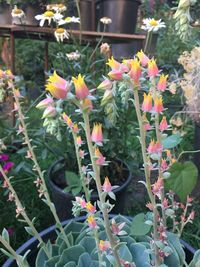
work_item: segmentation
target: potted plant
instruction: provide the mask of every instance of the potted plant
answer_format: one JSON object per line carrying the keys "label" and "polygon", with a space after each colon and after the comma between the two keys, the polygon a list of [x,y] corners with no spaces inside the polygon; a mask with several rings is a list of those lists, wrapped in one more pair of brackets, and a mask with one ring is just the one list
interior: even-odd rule
{"label": "potted plant", "polygon": [[[178,137],[167,133],[170,127],[163,113],[164,112],[163,97],[167,88],[167,76],[161,74],[154,59],[150,59],[141,51],[132,59],[126,60],[121,63],[111,58],[108,61],[109,70],[108,75],[97,88],[104,91],[102,101],[109,103],[112,94],[117,90],[121,91],[122,99],[126,93],[136,109],[145,178],[142,182],[146,188],[150,201],[147,205],[149,211],[146,215],[142,213],[134,217],[133,221],[120,216],[109,219],[109,215],[113,207],[111,199],[115,200],[114,190],[116,186],[111,183],[109,177],[101,177],[101,169],[109,163],[102,153],[102,148],[109,141],[104,138],[102,124],[97,122],[91,125],[91,117],[94,111],[95,97],[94,90],[89,90],[84,77],[80,74],[68,81],[61,77],[55,72],[47,79],[46,89],[50,94],[37,105],[43,110],[44,125],[56,138],[60,135],[59,122],[64,123],[72,134],[79,168],[80,178],[84,193],[82,196],[77,196],[73,204],[73,213],[76,217],[82,212],[86,213],[86,223],[72,223],[65,226],[60,222],[50,196],[46,184],[44,172],[41,168],[36,156],[34,147],[28,133],[27,118],[23,115],[21,103],[22,99],[20,92],[16,89],[13,76],[10,72],[2,71],[0,73],[2,88],[12,94],[14,98],[18,121],[18,134],[22,135],[24,143],[27,147],[27,153],[26,158],[33,162],[33,170],[36,174],[34,182],[37,188],[40,197],[49,207],[56,222],[56,236],[52,243],[43,239],[36,229],[35,220],[29,217],[25,208],[18,196],[8,172],[0,164],[0,170],[3,180],[3,186],[9,193],[8,197],[16,206],[16,217],[22,219],[27,224],[25,228],[28,233],[38,239],[40,249],[35,260],[35,266],[113,266],[117,267],[128,266],[174,266],[181,267],[185,265],[195,266],[200,261],[200,252],[196,251],[192,261],[186,262],[185,254],[179,239],[186,224],[193,221],[195,212],[191,209],[192,198],[188,196],[195,184],[190,185],[187,192],[183,191],[179,192],[179,196],[186,204],[181,203],[175,199],[175,195],[171,190],[165,195],[165,184],[177,184],[177,170],[181,168],[180,163],[175,161],[173,153],[170,149],[175,147],[180,141]],[[2,250],[7,256],[16,260],[18,266],[23,267],[32,265],[28,258],[29,251],[22,255],[17,254],[11,246],[8,232],[5,228],[0,235],[0,241],[4,247]],[[91,203],[91,181],[94,182],[98,195],[96,203]],[[65,102],[75,110],[75,115],[70,117],[65,111]],[[156,176],[153,181],[152,172],[157,172]],[[191,171],[190,164],[187,171]],[[170,174],[176,176],[171,179]],[[139,94],[143,91],[143,97]]]}

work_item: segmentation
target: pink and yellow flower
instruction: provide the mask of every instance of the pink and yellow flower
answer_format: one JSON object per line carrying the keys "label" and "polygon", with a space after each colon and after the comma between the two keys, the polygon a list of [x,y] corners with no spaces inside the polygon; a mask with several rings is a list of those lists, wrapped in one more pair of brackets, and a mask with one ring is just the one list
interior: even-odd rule
{"label": "pink and yellow flower", "polygon": [[113,55],[109,60],[108,58],[108,62],[106,64],[112,68],[110,69],[119,69],[121,64],[119,63],[121,62],[116,61],[113,57]]}
{"label": "pink and yellow flower", "polygon": [[165,116],[164,115],[160,123],[159,128],[162,132],[163,131],[167,130],[168,126],[167,120]]}
{"label": "pink and yellow flower", "polygon": [[72,129],[74,133],[78,133],[79,131],[78,124],[76,123],[74,124]]}
{"label": "pink and yellow flower", "polygon": [[152,110],[152,97],[151,93],[146,94],[145,92],[144,95],[144,99],[142,105],[142,111],[144,112],[148,112]]}
{"label": "pink and yellow flower", "polygon": [[87,203],[86,202],[83,198],[79,197],[75,197],[76,202],[82,207],[80,208],[86,208]]}
{"label": "pink and yellow flower", "polygon": [[167,170],[168,169],[168,165],[166,159],[162,159],[161,162],[161,169],[163,172]]}
{"label": "pink and yellow flower", "polygon": [[149,59],[146,55],[145,53],[144,55],[144,52],[142,50],[140,51],[136,54],[139,59],[140,62],[143,67],[147,65],[149,61]]}
{"label": "pink and yellow flower", "polygon": [[85,207],[87,210],[89,212],[93,214],[97,211],[96,210],[95,206],[92,205],[91,202],[87,202]]}
{"label": "pink and yellow flower", "polygon": [[72,77],[72,80],[74,84],[75,88],[76,97],[80,100],[82,100],[86,98],[89,94],[89,90],[86,84],[85,83],[84,78],[85,77],[80,74],[79,74],[77,78],[76,77]]}
{"label": "pink and yellow flower", "polygon": [[42,118],[51,118],[55,117],[57,113],[56,108],[52,106],[48,106],[44,111]]}
{"label": "pink and yellow flower", "polygon": [[89,215],[91,216],[88,216],[87,221],[90,228],[90,229],[94,229],[98,226],[97,225],[96,221],[93,215]]}
{"label": "pink and yellow flower", "polygon": [[86,98],[85,98],[82,103],[82,107],[83,109],[88,111],[92,111],[93,107],[92,101],[90,99]]}
{"label": "pink and yellow flower", "polygon": [[50,92],[52,96],[58,99],[65,99],[67,96],[68,91],[69,93],[70,88],[70,84],[64,79],[58,75],[57,74],[55,70],[53,74],[54,75],[51,75],[47,81],[47,82],[46,86],[45,84],[46,90]]}
{"label": "pink and yellow flower", "polygon": [[80,146],[83,144],[81,137],[82,136],[77,136],[76,141],[77,145]]}
{"label": "pink and yellow flower", "polygon": [[110,242],[108,241],[100,240],[99,245],[99,247],[100,251],[104,252],[110,248]]}
{"label": "pink and yellow flower", "polygon": [[162,97],[156,97],[154,101],[154,111],[158,113],[160,113],[164,110]]}
{"label": "pink and yellow flower", "polygon": [[162,74],[159,79],[157,86],[158,90],[163,91],[165,91],[166,90],[167,82],[168,75],[166,75]]}
{"label": "pink and yellow flower", "polygon": [[100,143],[101,144],[103,140],[102,126],[103,125],[99,123],[95,123],[93,127],[91,138],[92,141],[96,143]]}
{"label": "pink and yellow flower", "polygon": [[44,109],[48,107],[48,106],[53,104],[54,102],[52,98],[53,97],[47,96],[46,98],[39,102],[37,106],[35,107],[39,109]]}
{"label": "pink and yellow flower", "polygon": [[139,80],[141,76],[141,72],[142,74],[140,63],[138,59],[136,58],[132,60],[131,61],[131,68],[129,74],[130,78],[133,80],[135,81],[133,82],[139,83]]}
{"label": "pink and yellow flower", "polygon": [[160,153],[162,150],[162,146],[159,141],[155,142],[156,141],[152,140],[151,141],[147,149],[147,150],[149,154]]}
{"label": "pink and yellow flower", "polygon": [[112,83],[109,79],[105,79],[97,88],[97,89],[110,90],[112,87]]}
{"label": "pink and yellow flower", "polygon": [[108,193],[112,191],[112,186],[110,182],[108,177],[105,177],[105,180],[103,185],[102,188],[104,192]]}
{"label": "pink and yellow flower", "polygon": [[117,81],[122,79],[123,75],[123,72],[121,70],[117,69],[112,69],[114,70],[111,70],[108,74],[109,77],[114,80],[118,80]]}
{"label": "pink and yellow flower", "polygon": [[95,155],[96,161],[95,161],[97,165],[99,165],[100,166],[105,164],[105,157],[103,157],[103,156],[99,149],[97,148],[95,148]]}
{"label": "pink and yellow flower", "polygon": [[67,113],[63,113],[62,116],[64,120],[67,124],[70,129],[72,129],[74,125],[72,121],[68,115],[65,114]]}
{"label": "pink and yellow flower", "polygon": [[152,59],[148,61],[148,76],[151,77],[155,77],[159,72],[156,62],[154,59]]}

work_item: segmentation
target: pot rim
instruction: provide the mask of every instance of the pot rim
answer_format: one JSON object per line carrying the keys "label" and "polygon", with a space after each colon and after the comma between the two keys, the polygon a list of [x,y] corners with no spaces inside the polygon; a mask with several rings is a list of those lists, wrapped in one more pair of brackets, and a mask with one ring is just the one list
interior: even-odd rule
{"label": "pot rim", "polygon": [[[27,251],[29,246],[37,246],[38,244],[38,240],[34,237],[33,237],[28,240],[21,246],[16,250],[16,253],[19,254],[23,254]],[[47,236],[52,232],[56,230],[56,225],[52,225],[39,233],[39,234],[41,238],[45,238],[45,236]],[[62,222],[62,226],[64,226],[71,222],[72,221],[81,222],[86,220],[87,216],[80,216],[80,217],[69,219]],[[197,250],[191,246],[185,241],[181,239],[180,240],[181,243],[190,253],[194,254]],[[2,266],[3,267],[9,267],[16,261],[12,259],[8,259]],[[127,216],[121,215],[130,220],[131,220],[134,218],[130,216]],[[115,214],[111,214],[109,215],[110,219],[118,215]]]}
{"label": "pot rim", "polygon": [[[76,197],[71,193],[70,192],[68,193],[64,192],[61,188],[54,183],[50,177],[51,177],[51,173],[55,165],[64,160],[64,158],[60,158],[53,163],[51,165],[48,169],[47,173],[48,181],[60,195],[66,196],[66,194],[72,198]],[[128,176],[126,180],[122,185],[112,191],[116,194],[124,190],[130,183],[132,179],[132,173],[129,167],[125,162],[120,159],[116,158],[115,160],[120,162],[124,165],[128,172]],[[91,196],[92,201],[94,199],[99,195],[97,193],[93,193]]]}

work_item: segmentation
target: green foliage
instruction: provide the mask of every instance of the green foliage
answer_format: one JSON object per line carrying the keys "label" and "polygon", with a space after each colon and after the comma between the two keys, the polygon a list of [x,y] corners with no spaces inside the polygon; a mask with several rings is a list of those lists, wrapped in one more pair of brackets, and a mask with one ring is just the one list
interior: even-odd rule
{"label": "green foliage", "polygon": [[178,132],[178,134],[174,134],[162,140],[162,144],[164,149],[171,149],[177,146],[182,140],[181,136]]}
{"label": "green foliage", "polygon": [[81,191],[82,190],[82,186],[80,178],[76,173],[70,171],[66,171],[65,174],[66,181],[67,183],[67,187],[63,190],[66,192],[73,192],[71,193],[75,196],[78,195]]}
{"label": "green foliage", "polygon": [[180,197],[181,201],[185,201],[188,195],[190,195],[196,184],[198,176],[198,170],[196,166],[191,162],[188,161],[183,163],[177,162],[175,162],[169,170],[170,174],[171,174],[169,178],[165,180],[165,183],[166,189],[174,191],[179,197]]}
{"label": "green foliage", "polygon": [[137,236],[145,235],[149,233],[151,229],[151,226],[145,223],[145,214],[143,213],[139,213],[141,214],[136,215],[133,219],[131,227],[131,231],[132,235]]}
{"label": "green foliage", "polygon": [[[98,266],[98,260],[97,251],[94,238],[88,230],[86,225],[83,223],[72,222],[65,226],[65,231],[67,235],[71,234],[73,242],[72,247],[68,248],[66,246],[65,241],[62,237],[58,237],[52,247],[58,247],[63,249],[56,249],[52,254],[50,259],[48,259],[44,252],[43,248],[41,248],[38,254],[36,262],[36,267],[44,266],[46,267],[59,266],[57,267],[66,266],[74,266],[78,267],[93,266]],[[120,256],[123,260],[136,264],[136,266],[145,267],[151,267],[151,262],[154,258],[153,252],[149,248],[152,241],[150,235],[143,238],[141,242],[139,238],[133,234],[132,229],[133,223],[127,219],[121,216],[117,216],[113,219],[118,223],[125,221],[126,223],[126,235],[117,237],[119,242],[119,250]],[[182,266],[185,258],[185,254],[178,237],[172,233],[167,233],[167,238],[168,246],[163,244],[162,250],[168,252],[169,256],[165,258],[165,266]],[[103,255],[104,263],[106,267],[116,266],[114,257],[108,253]],[[100,239],[106,240],[105,230],[102,231],[103,227],[102,222],[99,222],[99,232]],[[145,235],[143,234],[148,232],[144,230],[144,232],[139,234]],[[144,220],[144,213],[142,215],[143,219]],[[49,251],[53,251],[53,249],[49,249]],[[134,241],[136,237],[138,240]]]}

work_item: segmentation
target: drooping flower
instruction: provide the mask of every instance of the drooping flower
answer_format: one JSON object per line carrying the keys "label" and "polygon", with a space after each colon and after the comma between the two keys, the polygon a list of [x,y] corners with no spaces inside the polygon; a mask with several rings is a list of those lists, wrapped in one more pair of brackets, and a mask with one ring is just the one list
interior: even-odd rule
{"label": "drooping flower", "polygon": [[167,130],[168,126],[166,117],[164,115],[160,123],[159,128],[162,132],[163,131]]}
{"label": "drooping flower", "polygon": [[80,146],[83,144],[81,137],[82,136],[77,136],[76,141],[77,145]]}
{"label": "drooping flower", "polygon": [[120,235],[118,236],[125,234],[127,233],[124,231],[122,231],[122,230],[126,223],[125,222],[118,224],[116,222],[113,218],[111,222],[111,226],[112,232],[116,235]]}
{"label": "drooping flower", "polygon": [[80,74],[79,74],[77,78],[76,77],[72,77],[72,80],[74,84],[75,88],[76,97],[80,100],[82,100],[86,98],[89,94],[89,90],[86,84],[85,83],[84,78],[85,77]]}
{"label": "drooping flower", "polygon": [[106,25],[113,23],[112,22],[111,18],[107,17],[102,17],[101,19],[100,17],[100,22],[101,22]]}
{"label": "drooping flower", "polygon": [[167,82],[168,75],[166,75],[162,74],[159,79],[157,86],[158,90],[163,91],[165,91],[166,90]]}
{"label": "drooping flower", "polygon": [[85,98],[82,103],[82,108],[83,110],[92,111],[93,107],[92,101],[88,98]]}
{"label": "drooping flower", "polygon": [[161,169],[163,172],[167,170],[168,166],[166,159],[163,159],[162,157],[161,164]]}
{"label": "drooping flower", "polygon": [[58,25],[60,26],[65,24],[74,23],[80,23],[80,18],[78,17],[73,16],[71,17],[66,17],[65,19],[61,19],[58,21]]}
{"label": "drooping flower", "polygon": [[42,118],[52,118],[56,116],[57,112],[55,107],[53,106],[49,106],[44,110]]}
{"label": "drooping flower", "polygon": [[104,183],[102,187],[102,190],[107,193],[111,192],[112,190],[112,186],[110,182],[108,177],[105,177]]}
{"label": "drooping flower", "polygon": [[17,18],[21,19],[26,16],[25,15],[25,14],[23,10],[18,8],[17,8],[16,4],[12,10],[11,15],[13,18]]}
{"label": "drooping flower", "polygon": [[42,14],[38,15],[35,16],[36,21],[37,20],[40,20],[40,24],[39,22],[40,27],[44,27],[43,26],[45,22],[46,21],[47,21],[49,25],[50,25],[52,21],[58,21],[62,19],[63,18],[63,14],[62,16],[61,14],[57,12],[55,13],[51,11],[47,11]]}
{"label": "drooping flower", "polygon": [[95,155],[96,161],[95,161],[97,165],[99,165],[100,166],[105,164],[105,157],[103,157],[103,156],[99,149],[97,148],[95,148]]}
{"label": "drooping flower", "polygon": [[141,29],[145,30],[149,32],[151,31],[155,32],[159,30],[161,28],[165,28],[166,26],[164,22],[161,22],[161,18],[160,20],[156,20],[153,18],[146,18],[148,19],[143,19],[143,26],[142,24]]}
{"label": "drooping flower", "polygon": [[102,43],[100,47],[100,53],[106,55],[104,56],[109,56],[109,55],[111,52],[110,45],[107,43]]}
{"label": "drooping flower", "polygon": [[53,10],[53,11],[62,13],[62,12],[66,11],[67,7],[63,4],[61,3],[59,4],[48,4],[46,8],[48,10]]}
{"label": "drooping flower", "polygon": [[68,91],[69,93],[70,88],[70,84],[64,79],[58,75],[57,74],[55,70],[53,74],[48,78],[46,86],[46,90],[50,92],[52,96],[58,99],[65,99],[67,96]]}
{"label": "drooping flower", "polygon": [[144,93],[144,99],[142,105],[142,111],[145,112],[150,112],[152,109],[152,97],[151,93],[147,93],[149,94]]}
{"label": "drooping flower", "polygon": [[162,146],[159,141],[155,142],[156,141],[152,140],[151,141],[147,149],[147,150],[149,154],[160,153],[162,150]]}
{"label": "drooping flower", "polygon": [[98,144],[98,143],[101,144],[103,140],[102,126],[103,125],[99,123],[95,123],[93,127],[91,138],[92,141]]}
{"label": "drooping flower", "polygon": [[72,129],[74,133],[78,133],[79,131],[78,124],[76,123],[74,124]]}
{"label": "drooping flower", "polygon": [[160,198],[161,196],[161,192],[163,188],[163,179],[159,177],[156,182],[152,185],[152,193]]}
{"label": "drooping flower", "polygon": [[151,77],[155,77],[159,72],[156,62],[154,59],[152,59],[148,61],[148,76]]}
{"label": "drooping flower", "polygon": [[129,75],[132,80],[134,80],[134,82],[138,83],[141,76],[141,72],[142,74],[140,63],[138,59],[136,58],[132,60],[131,59],[130,66],[131,64],[131,68],[129,74]]}
{"label": "drooping flower", "polygon": [[112,83],[109,79],[105,79],[97,88],[97,89],[110,90],[112,87]]}
{"label": "drooping flower", "polygon": [[96,210],[95,206],[92,205],[91,202],[87,202],[85,207],[87,210],[89,212],[93,214],[97,211]]}
{"label": "drooping flower", "polygon": [[117,81],[122,79],[123,75],[123,72],[121,70],[117,69],[112,69],[108,74],[108,76],[112,79]]}
{"label": "drooping flower", "polygon": [[98,226],[97,225],[96,221],[93,215],[89,215],[91,216],[88,216],[87,221],[90,228],[90,229],[94,229]]}
{"label": "drooping flower", "polygon": [[54,33],[54,34],[56,38],[57,42],[63,42],[64,39],[69,39],[69,34],[66,29],[62,28],[57,28]]}
{"label": "drooping flower", "polygon": [[70,129],[72,129],[74,125],[74,124],[68,115],[67,116],[65,112],[64,114],[63,112],[62,117],[67,124]]}
{"label": "drooping flower", "polygon": [[44,109],[48,107],[48,106],[53,104],[54,103],[53,98],[47,95],[48,96],[37,104],[36,108],[40,109]]}
{"label": "drooping flower", "polygon": [[99,245],[100,252],[101,251],[103,252],[109,249],[110,247],[110,242],[108,241],[100,240]]}
{"label": "drooping flower", "polygon": [[76,202],[82,207],[80,208],[86,208],[86,204],[87,204],[85,200],[83,198],[79,197],[75,197]]}
{"label": "drooping flower", "polygon": [[161,113],[164,109],[163,104],[162,97],[156,97],[154,101],[154,111],[158,113]]}
{"label": "drooping flower", "polygon": [[141,50],[142,51],[140,51],[136,54],[139,59],[140,62],[143,67],[147,65],[149,60],[149,59],[145,53]]}
{"label": "drooping flower", "polygon": [[115,60],[113,56],[109,59],[108,58],[108,62],[106,63],[109,67],[110,66],[111,69],[119,69],[121,64],[121,63]]}

